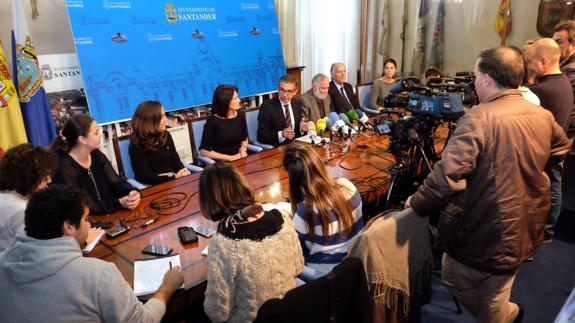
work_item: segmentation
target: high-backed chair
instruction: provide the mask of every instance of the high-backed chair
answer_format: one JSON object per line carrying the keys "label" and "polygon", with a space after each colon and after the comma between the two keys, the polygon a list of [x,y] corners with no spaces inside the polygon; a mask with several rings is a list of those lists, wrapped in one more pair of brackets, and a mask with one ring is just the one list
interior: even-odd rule
{"label": "high-backed chair", "polygon": [[262,148],[266,150],[274,148],[274,146],[266,144],[261,143],[257,141],[258,118],[259,112],[259,108],[249,110],[245,112],[247,128],[248,130],[248,137],[250,142],[254,145]]}
{"label": "high-backed chair", "polygon": [[370,115],[375,115],[379,114],[378,111],[371,109],[370,106],[372,87],[373,83],[366,83],[364,84],[360,84],[356,85],[356,94],[358,98],[360,105],[365,112]]}
{"label": "high-backed chair", "polygon": [[[203,133],[203,129],[206,121],[206,119],[198,119],[190,121],[192,130],[192,134],[194,143],[194,150],[198,160],[201,165],[206,165],[211,164],[216,162],[213,159],[200,155],[199,150],[200,145],[201,147],[201,142]],[[261,152],[264,148],[249,144],[248,143],[247,152],[251,154]]]}
{"label": "high-backed chair", "polygon": [[202,138],[204,126],[206,121],[205,117],[204,119],[198,119],[190,121],[189,123],[192,130],[193,144],[193,150],[197,157],[197,159],[202,166],[203,166],[215,163],[215,161],[209,157],[201,156],[199,153],[199,148],[201,145]]}
{"label": "high-backed chair", "polygon": [[203,168],[197,166],[193,164],[194,161],[193,148],[191,144],[189,125],[186,122],[184,125],[168,128],[168,130],[173,138],[176,149],[183,165],[191,172],[195,173],[203,171]]}
{"label": "high-backed chair", "polygon": [[[116,155],[116,159],[118,167],[118,171],[120,175],[125,177],[130,184],[136,188],[141,189],[148,187],[150,185],[138,182],[135,178],[135,174],[131,162],[131,158],[129,152],[129,148],[130,142],[129,135],[118,137],[113,138],[113,144]],[[190,159],[185,159],[181,156],[183,165],[191,172],[200,172],[204,169],[190,163]],[[189,134],[186,133],[186,135],[176,139],[182,139],[184,145],[190,145]],[[177,151],[178,149],[178,144],[181,141],[174,139]]]}
{"label": "high-backed chair", "polygon": [[115,152],[119,175],[125,177],[128,182],[134,187],[138,189],[143,189],[149,186],[141,183],[135,180],[135,174],[132,167],[131,163],[131,159],[129,154],[129,150],[130,140],[128,135],[120,137],[114,137],[112,140]]}
{"label": "high-backed chair", "polygon": [[371,312],[372,306],[367,286],[365,273],[360,260],[352,258],[346,258],[330,272],[324,276],[288,291],[283,298],[270,299],[261,306],[254,322],[260,323],[307,322],[372,322]]}

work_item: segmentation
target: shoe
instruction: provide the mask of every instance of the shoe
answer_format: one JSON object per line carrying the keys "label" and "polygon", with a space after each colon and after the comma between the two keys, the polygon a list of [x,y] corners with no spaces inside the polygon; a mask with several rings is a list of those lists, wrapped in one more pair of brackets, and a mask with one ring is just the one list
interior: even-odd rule
{"label": "shoe", "polygon": [[531,256],[527,258],[523,261],[528,262],[532,262],[533,260],[533,256]]}
{"label": "shoe", "polygon": [[513,322],[514,323],[518,323],[522,321],[524,314],[524,310],[521,304],[517,304],[517,305],[519,309],[518,313],[516,317]]}
{"label": "shoe", "polygon": [[552,239],[553,235],[545,232],[544,235],[543,244],[547,244],[552,242],[553,241]]}

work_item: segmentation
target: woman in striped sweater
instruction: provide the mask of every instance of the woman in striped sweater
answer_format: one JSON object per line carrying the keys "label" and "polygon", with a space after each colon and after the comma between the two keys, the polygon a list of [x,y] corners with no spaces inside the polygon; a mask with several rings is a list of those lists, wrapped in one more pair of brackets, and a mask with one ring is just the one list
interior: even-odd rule
{"label": "woman in striped sweater", "polygon": [[304,272],[309,273],[311,268],[311,275],[305,275],[303,280],[321,276],[329,272],[333,267],[341,262],[348,252],[348,247],[363,230],[362,205],[361,197],[355,186],[348,180],[344,178],[333,179],[329,176],[320,156],[312,147],[298,143],[288,145],[284,155],[283,164],[288,173],[294,226],[297,232],[304,251],[306,266]]}

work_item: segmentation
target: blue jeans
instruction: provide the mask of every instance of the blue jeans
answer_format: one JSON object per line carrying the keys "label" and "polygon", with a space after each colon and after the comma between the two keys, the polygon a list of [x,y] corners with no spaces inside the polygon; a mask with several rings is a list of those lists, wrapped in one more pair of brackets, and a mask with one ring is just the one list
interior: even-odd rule
{"label": "blue jeans", "polygon": [[547,168],[546,172],[550,180],[551,190],[551,203],[550,207],[548,220],[545,229],[545,233],[550,236],[553,236],[554,232],[555,225],[561,211],[561,184],[563,167],[564,161],[562,161]]}

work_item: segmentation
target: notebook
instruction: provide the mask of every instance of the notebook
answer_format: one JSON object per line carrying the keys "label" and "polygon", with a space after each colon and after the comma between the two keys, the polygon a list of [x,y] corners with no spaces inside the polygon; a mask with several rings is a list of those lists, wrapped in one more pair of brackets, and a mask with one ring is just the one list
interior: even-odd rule
{"label": "notebook", "polygon": [[142,260],[136,260],[134,263],[134,292],[136,296],[146,295],[155,293],[162,283],[164,275],[170,268],[170,261],[172,266],[181,266],[180,261],[180,255],[174,255],[172,256]]}

